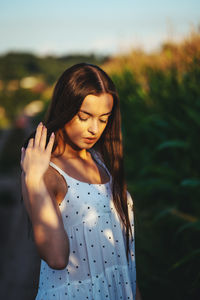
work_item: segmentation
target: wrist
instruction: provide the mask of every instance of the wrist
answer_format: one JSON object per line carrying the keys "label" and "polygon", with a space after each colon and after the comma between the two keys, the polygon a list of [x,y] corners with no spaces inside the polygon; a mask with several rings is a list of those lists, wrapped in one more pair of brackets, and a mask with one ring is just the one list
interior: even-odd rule
{"label": "wrist", "polygon": [[43,178],[41,177],[30,174],[25,174],[25,182],[28,188],[36,188],[34,189],[40,188],[43,182]]}

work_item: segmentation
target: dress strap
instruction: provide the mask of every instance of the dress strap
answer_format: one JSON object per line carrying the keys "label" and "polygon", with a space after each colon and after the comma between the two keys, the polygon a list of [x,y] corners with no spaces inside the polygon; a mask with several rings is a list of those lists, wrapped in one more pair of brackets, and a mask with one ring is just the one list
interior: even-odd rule
{"label": "dress strap", "polygon": [[58,171],[58,173],[64,177],[65,178],[67,174],[60,168],[55,164],[54,163],[50,161],[49,165],[51,166]]}
{"label": "dress strap", "polygon": [[97,163],[105,169],[109,177],[110,179],[111,177],[111,175],[108,169],[102,160],[99,153],[93,149],[91,149],[89,150],[92,156]]}

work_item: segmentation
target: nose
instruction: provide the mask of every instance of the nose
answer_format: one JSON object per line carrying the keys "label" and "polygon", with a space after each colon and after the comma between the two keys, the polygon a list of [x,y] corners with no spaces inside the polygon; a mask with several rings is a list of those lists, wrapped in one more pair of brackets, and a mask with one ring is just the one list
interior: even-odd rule
{"label": "nose", "polygon": [[88,131],[94,135],[96,135],[97,134],[99,129],[98,124],[98,120],[94,120],[96,119],[92,120],[88,129]]}

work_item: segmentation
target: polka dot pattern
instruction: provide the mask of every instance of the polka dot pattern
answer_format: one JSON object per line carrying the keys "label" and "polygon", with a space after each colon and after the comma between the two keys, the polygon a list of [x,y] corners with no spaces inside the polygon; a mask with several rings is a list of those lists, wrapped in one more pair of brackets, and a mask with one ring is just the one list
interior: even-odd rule
{"label": "polka dot pattern", "polygon": [[[129,263],[127,263],[126,252],[125,233],[117,214],[112,198],[111,185],[111,181],[104,184],[91,184],[74,179],[64,172],[54,164],[50,163],[65,179],[68,186],[68,190],[67,194],[59,206],[62,216],[64,226],[69,238],[70,246],[70,251],[69,262],[66,268],[62,270],[55,270],[50,268],[45,261],[41,260],[40,279],[38,292],[36,300],[85,299],[93,300],[116,299],[128,299],[135,300],[136,282],[135,248],[134,239],[134,224],[132,198],[128,192],[128,204],[129,214],[133,235],[130,241],[130,246]],[[99,159],[96,152],[92,152],[93,158],[105,168],[103,164]]]}

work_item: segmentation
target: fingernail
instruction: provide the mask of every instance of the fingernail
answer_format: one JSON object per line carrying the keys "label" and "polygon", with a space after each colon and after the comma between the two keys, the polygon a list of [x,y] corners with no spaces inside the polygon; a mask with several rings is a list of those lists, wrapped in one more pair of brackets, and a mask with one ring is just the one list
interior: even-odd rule
{"label": "fingernail", "polygon": [[52,132],[51,135],[52,138],[54,136],[54,132]]}

